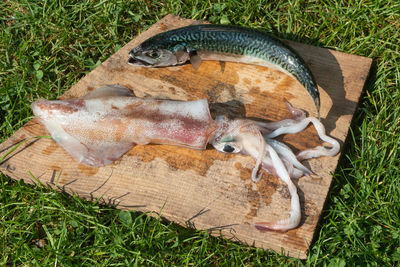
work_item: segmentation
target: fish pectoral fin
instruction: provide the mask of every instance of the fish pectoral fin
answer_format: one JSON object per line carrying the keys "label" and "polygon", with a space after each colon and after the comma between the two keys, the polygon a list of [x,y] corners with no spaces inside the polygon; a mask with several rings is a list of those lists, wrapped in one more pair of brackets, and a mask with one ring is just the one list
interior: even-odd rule
{"label": "fish pectoral fin", "polygon": [[91,92],[83,97],[81,98],[86,100],[91,99],[104,97],[121,96],[135,96],[131,90],[125,87],[120,85],[115,84],[113,85],[106,85],[99,88]]}
{"label": "fish pectoral fin", "polygon": [[200,66],[202,62],[202,60],[199,55],[198,55],[196,50],[191,50],[190,52],[189,50],[189,55],[190,61],[195,70],[197,71]]}
{"label": "fish pectoral fin", "polygon": [[182,49],[175,52],[175,56],[178,63],[179,64],[181,64],[187,62],[189,60],[189,56],[187,51]]}
{"label": "fish pectoral fin", "polygon": [[44,124],[54,140],[60,145],[79,162],[84,164],[98,167],[113,163],[115,161],[128,151],[135,146],[135,143],[121,142],[110,142],[95,140],[86,140],[80,136],[71,134],[62,127],[59,122],[53,121],[45,121]]}

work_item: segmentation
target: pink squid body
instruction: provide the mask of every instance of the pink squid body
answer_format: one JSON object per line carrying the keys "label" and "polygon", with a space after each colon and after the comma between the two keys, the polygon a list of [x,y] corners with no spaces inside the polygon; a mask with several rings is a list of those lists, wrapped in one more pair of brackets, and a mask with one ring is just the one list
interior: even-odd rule
{"label": "pink squid body", "polygon": [[183,101],[160,100],[141,98],[136,98],[129,89],[116,85],[102,87],[81,98],[63,101],[59,100],[51,101],[39,100],[32,104],[32,109],[51,134],[54,140],[58,143],[80,162],[94,166],[102,166],[112,163],[137,144],[142,145],[150,143],[178,145],[195,149],[204,149],[217,128],[217,124],[211,119],[207,100]]}

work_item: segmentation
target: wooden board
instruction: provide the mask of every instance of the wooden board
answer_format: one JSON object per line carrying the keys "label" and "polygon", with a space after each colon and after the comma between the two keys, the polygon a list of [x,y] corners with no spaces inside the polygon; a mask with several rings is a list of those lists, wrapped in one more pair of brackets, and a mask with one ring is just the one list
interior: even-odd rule
{"label": "wooden board", "polygon": [[[326,157],[307,161],[305,165],[311,167],[316,176],[312,178],[302,177],[296,183],[302,206],[302,219],[299,227],[286,233],[260,232],[251,225],[256,221],[273,221],[287,217],[290,206],[290,197],[285,184],[275,177],[266,174],[259,183],[252,183],[250,176],[255,161],[247,156],[222,154],[209,147],[204,152],[166,145],[136,146],[113,165],[100,168],[89,167],[79,164],[51,139],[31,139],[7,157],[0,167],[1,172],[15,179],[22,179],[29,183],[36,183],[29,173],[30,172],[44,184],[93,200],[101,197],[104,203],[115,205],[121,209],[133,209],[157,216],[160,211],[162,216],[181,225],[210,230],[214,235],[219,235],[254,246],[277,251],[293,257],[305,258],[321,213],[339,156],[332,158]],[[196,72],[191,65],[163,68],[146,68],[127,65],[128,52],[142,41],[157,33],[198,22],[168,15],[122,48],[80,81],[60,98],[65,99],[82,96],[95,89],[106,84],[120,84],[132,89],[138,97],[151,97],[188,100],[207,98],[211,104],[212,115],[225,114],[235,117],[257,118],[272,121],[289,117],[283,99],[315,116],[315,109],[312,101],[305,89],[295,80],[278,71],[262,67],[241,64],[207,61]],[[321,116],[328,133],[343,143],[347,135],[350,123],[370,68],[371,59],[355,56],[302,44],[288,42],[307,62],[315,76],[321,92]],[[37,119],[33,119],[0,146],[0,157],[14,145],[31,137],[49,134]],[[280,138],[296,151],[321,144],[314,129],[310,127],[301,133]]]}

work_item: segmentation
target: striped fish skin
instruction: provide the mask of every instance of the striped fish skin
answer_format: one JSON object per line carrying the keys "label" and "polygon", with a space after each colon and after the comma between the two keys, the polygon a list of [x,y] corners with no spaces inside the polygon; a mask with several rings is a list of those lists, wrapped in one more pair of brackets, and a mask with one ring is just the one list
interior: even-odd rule
{"label": "striped fish skin", "polygon": [[[305,88],[311,96],[319,114],[320,98],[318,88],[314,78],[306,63],[289,47],[279,40],[265,33],[256,30],[235,26],[203,24],[205,25],[193,25],[161,33],[148,39],[130,52],[131,57],[128,62],[134,65],[161,66],[170,66],[185,63],[192,55],[196,55],[196,51],[208,51],[220,53],[227,53],[236,55],[249,56],[271,64],[298,80]],[[180,51],[180,58],[168,59],[164,58],[160,58],[160,54],[168,52],[175,54]],[[252,62],[248,62],[250,64],[263,65]],[[182,52],[186,53],[182,58]],[[151,61],[152,57],[156,61]]]}

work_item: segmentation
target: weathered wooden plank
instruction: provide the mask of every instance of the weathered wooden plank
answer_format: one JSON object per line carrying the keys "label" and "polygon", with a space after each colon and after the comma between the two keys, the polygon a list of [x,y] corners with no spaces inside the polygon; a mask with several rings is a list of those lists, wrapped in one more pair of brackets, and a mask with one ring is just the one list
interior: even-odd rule
{"label": "weathered wooden plank", "polygon": [[[88,167],[77,163],[51,139],[31,139],[8,156],[0,166],[1,171],[14,179],[22,179],[29,183],[35,183],[28,172],[32,173],[44,184],[77,194],[83,198],[96,199],[102,196],[103,201],[122,209],[133,209],[146,212],[150,211],[157,215],[162,209],[162,216],[182,225],[190,225],[200,229],[212,229],[214,234],[222,232],[224,236],[251,245],[281,252],[281,247],[288,256],[304,258],[319,219],[339,156],[311,160],[306,163],[317,175],[313,178],[303,177],[296,182],[302,205],[302,219],[300,227],[286,233],[260,232],[251,225],[259,221],[272,221],[289,216],[290,197],[286,186],[277,178],[266,174],[259,183],[252,183],[250,176],[254,161],[250,157],[239,155],[225,155],[209,147],[205,152],[165,145],[136,146],[113,165],[100,168]],[[211,104],[212,115],[225,114],[235,117],[252,117],[268,120],[277,120],[290,116],[284,105],[284,98],[315,116],[315,108],[306,90],[295,80],[278,71],[262,67],[234,63],[206,62],[196,71],[189,65],[157,69],[127,66],[128,52],[138,44],[154,34],[198,22],[169,15],[135,38],[81,80],[60,98],[65,99],[81,96],[105,84],[120,84],[132,89],[137,97],[151,97],[188,100],[207,98]],[[288,42],[307,62],[315,76],[321,92],[321,115],[328,132],[343,143],[347,135],[350,123],[371,65],[370,59],[303,44]],[[14,144],[35,136],[48,134],[46,129],[34,118],[0,146],[0,155],[6,153]],[[314,129],[310,127],[297,135],[287,135],[281,139],[296,150],[312,147],[321,143]]]}

